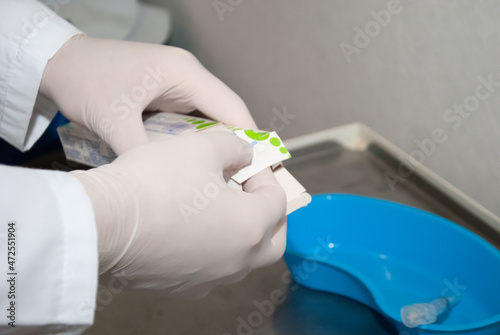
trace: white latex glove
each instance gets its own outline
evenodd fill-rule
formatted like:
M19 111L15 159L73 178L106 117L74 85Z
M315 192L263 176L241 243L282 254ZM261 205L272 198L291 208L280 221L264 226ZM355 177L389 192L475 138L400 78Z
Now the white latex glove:
M84 126L96 133L112 147L117 154L148 141L142 122L141 115L144 110L176 112L186 113L197 109L213 119L241 127L256 129L256 125L242 99L203 67L193 55L185 50L169 46L91 38L84 35L76 35L66 42L63 46L48 63L43 75L40 89L41 93L53 100L67 118Z
M252 161L252 149L248 143L227 132L204 132L182 135L163 141L147 143L122 154L111 164L86 171L72 172L83 184L92 201L96 216L101 272L105 271L126 281L127 287L146 290L159 290L165 294L201 297L216 285L232 283L241 279L252 269L273 263L282 256L286 243L286 201L284 192L268 169L247 181L242 192L227 186L226 182L229 176Z

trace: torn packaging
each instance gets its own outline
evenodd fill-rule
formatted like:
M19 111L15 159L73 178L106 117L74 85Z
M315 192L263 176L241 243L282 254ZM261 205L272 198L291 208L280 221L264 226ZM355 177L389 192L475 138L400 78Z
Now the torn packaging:
M250 165L242 169L232 176L229 185L236 188L241 188L241 184L252 176L270 166L276 178L285 191L287 199L287 214L307 205L311 201L311 197L300 183L279 163L291 157L278 135L274 132L256 131L229 126L203 118L164 112L144 115L144 125L150 141L162 140L177 135L202 131L228 131L251 144L254 150L254 156ZM94 133L79 125L72 122L58 128L58 132L67 159L94 167L110 163L117 157L114 151Z

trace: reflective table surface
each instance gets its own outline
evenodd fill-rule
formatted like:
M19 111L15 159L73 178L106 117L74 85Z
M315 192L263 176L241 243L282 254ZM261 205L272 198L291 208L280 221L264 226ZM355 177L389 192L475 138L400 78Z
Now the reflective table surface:
M101 281L98 293L94 325L84 332L85 335L117 334L220 335L250 334L257 335L282 335L365 334L398 334L383 316L363 305L342 296L310 290L290 281L290 274L283 260L274 265L253 271L240 283L214 289L206 298L195 301L186 301L126 291L126 283ZM390 186L383 173L397 167L398 162L375 147L360 151L352 151L335 142L328 141L293 153L292 158L284 164L289 170L306 188L310 194L327 193L347 193L364 195L399 202L438 214L463 225L473 225L483 236L488 234L487 228L478 228L480 223L475 224L473 216L433 191L430 187L417 178L409 178L395 188ZM70 170L81 167L64 159L64 154L59 150L46 155L41 159L29 160L22 165L63 170ZM496 237L492 237L492 242L498 245Z

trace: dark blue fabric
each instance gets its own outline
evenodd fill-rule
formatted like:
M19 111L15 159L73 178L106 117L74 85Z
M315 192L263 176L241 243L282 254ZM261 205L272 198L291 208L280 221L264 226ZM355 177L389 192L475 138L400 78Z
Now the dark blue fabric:
M0 139L0 164L11 165L22 165L25 161L39 156L51 151L62 150L62 146L57 133L57 127L58 127L69 122L59 111L41 137L29 151L23 153L2 139Z

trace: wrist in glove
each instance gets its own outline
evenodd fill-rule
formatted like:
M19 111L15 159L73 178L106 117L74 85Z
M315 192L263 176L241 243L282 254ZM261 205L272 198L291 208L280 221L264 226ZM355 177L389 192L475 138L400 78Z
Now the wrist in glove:
M121 155L111 164L83 172L72 172L84 186L94 206L99 239L100 270L122 278L129 283L128 287L149 290L159 290L167 294L179 294L191 296L202 296L215 286L240 280L252 269L273 263L281 257L284 251L286 236L285 197L284 192L269 171L264 171L246 182L243 192L227 186L227 179L231 174L250 163L252 156L251 146L228 132L209 132L182 135L164 141L148 143L128 151Z

